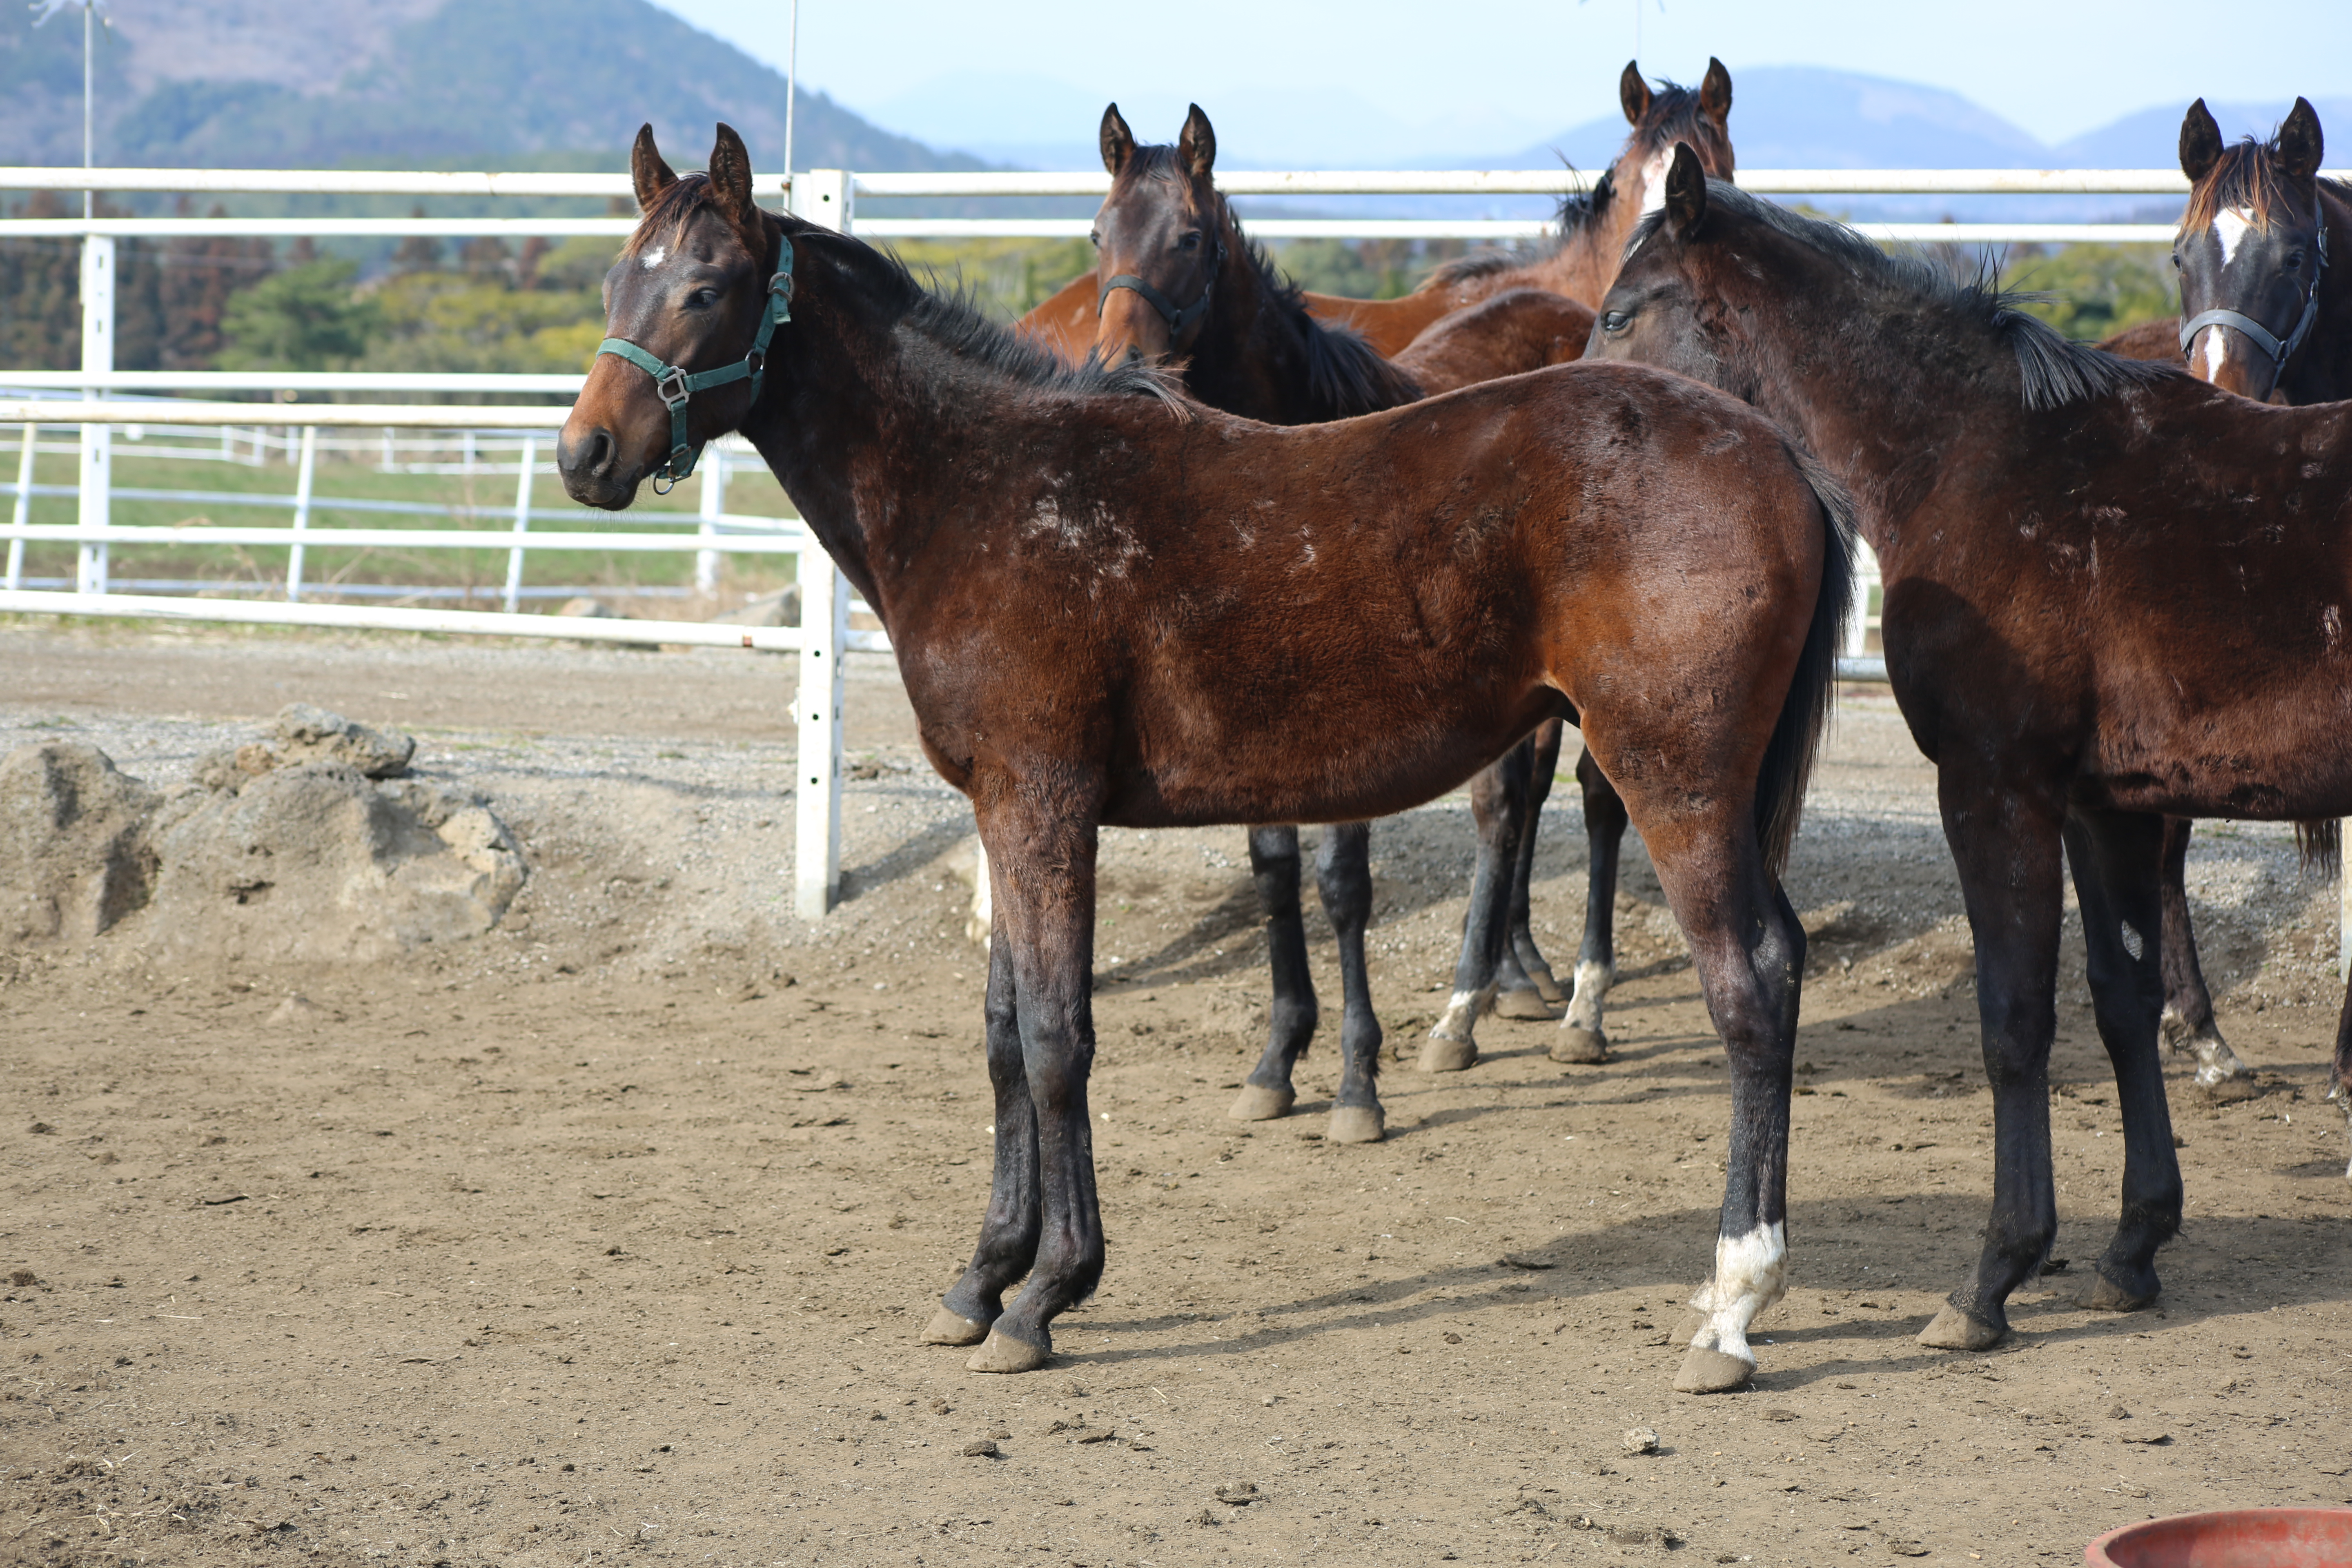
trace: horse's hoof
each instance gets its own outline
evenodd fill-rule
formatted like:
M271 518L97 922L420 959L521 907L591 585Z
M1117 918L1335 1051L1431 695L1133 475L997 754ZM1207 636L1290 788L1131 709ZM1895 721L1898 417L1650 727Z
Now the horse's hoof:
M1500 992L1495 1008L1496 1016L1507 1019L1526 1021L1555 1021L1562 1014L1534 987Z
M1918 1343L1930 1348L1970 1352L1986 1350L1996 1346L2008 1337L2008 1331L1976 1318L1948 1302L1927 1327L1917 1337Z
M1676 1373L1673 1386L1676 1393L1701 1394L1733 1392L1748 1386L1757 1370L1751 1362L1717 1350L1693 1347L1687 1351Z
M1689 1346L1710 1321L1710 1314L1693 1308L1686 1308L1681 1320L1669 1335L1670 1345Z
M1329 1113L1325 1138L1327 1142L1357 1144L1379 1142L1384 1139L1384 1114L1381 1107L1334 1106Z
M2236 1103L2262 1097L2266 1091L2249 1070L2208 1081L2205 1069L2200 1068L2197 1076L2198 1086L2204 1100L2212 1104Z
M988 1336L989 1326L966 1318L941 1305L933 1314L921 1335L921 1343L959 1346L978 1344Z
M1562 1028L1549 1052L1549 1058L1558 1063L1571 1065L1599 1065L1611 1061L1605 1035L1601 1031L1570 1024Z
M1051 1353L1049 1348L1035 1346L993 1328L965 1364L970 1371L989 1373L1018 1373L1036 1370L1046 1364Z
M1228 1114L1231 1119L1244 1121L1256 1121L1278 1119L1287 1114L1297 1099L1291 1088L1271 1089L1254 1084L1245 1083Z
M1441 1037L1433 1036L1424 1040L1417 1065L1420 1072L1430 1073L1466 1070L1479 1059L1475 1043Z
M2077 1304L2088 1310L2122 1313L2142 1310L2155 1303L2159 1291L2152 1289L2143 1295L2118 1284L2102 1271L2095 1273L2090 1288Z

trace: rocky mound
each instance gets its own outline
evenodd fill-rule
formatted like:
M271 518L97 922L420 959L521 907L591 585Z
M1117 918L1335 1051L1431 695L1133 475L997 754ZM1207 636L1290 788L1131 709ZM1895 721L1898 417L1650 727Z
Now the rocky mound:
M434 782L405 776L415 742L299 703L282 710L268 736L203 757L193 785L170 797L121 772L95 746L66 741L26 746L0 760L0 946L32 947L106 942L147 958L271 963L370 962L427 944L467 940L492 930L524 884L528 871L515 837L481 799Z

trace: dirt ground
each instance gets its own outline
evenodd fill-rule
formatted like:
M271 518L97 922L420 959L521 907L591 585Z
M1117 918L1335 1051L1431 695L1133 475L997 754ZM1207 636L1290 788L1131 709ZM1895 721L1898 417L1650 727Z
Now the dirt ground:
M2172 1079L2189 1210L2154 1310L2114 1318L2070 1303L2112 1223L2122 1141L2073 939L2054 1070L2063 1271L2020 1294L2015 1342L1984 1356L1927 1352L1913 1338L1971 1264L1989 1192L1990 1104L1976 1048L1968 948L1926 769L1883 695L1847 700L1790 879L1812 930L1791 1160L1792 1292L1759 1325L1760 1376L1741 1395L1673 1395L1676 1302L1708 1267L1727 1108L1718 1052L1645 860L1629 847L1611 1066L1554 1066L1547 1025L1488 1020L1473 1070L1432 1079L1409 1060L1447 981L1472 846L1458 796L1375 828L1374 988L1392 1043L1386 1143L1335 1147L1318 1137L1337 1064L1318 1045L1290 1120L1244 1127L1223 1115L1263 1030L1265 985L1240 832L1106 835L1094 1099L1110 1259L1100 1296L1062 1321L1050 1370L996 1380L915 1336L971 1244L987 1184L989 1100L977 1046L982 956L961 937L970 814L921 765L887 663L853 671L846 903L816 927L790 918L789 659L17 625L0 628L0 750L69 733L168 789L201 751L299 699L419 734L424 772L481 788L521 837L533 880L497 932L394 964L295 973L158 969L129 944L1 956L0 1563L982 1563L2068 1562L2116 1522L2215 1506L2352 1502L2352 1205L2343 1117L2320 1100L2335 1012L2333 887L2300 879L2283 829L2217 827L2200 837L2191 880L2226 1029L2265 1092L2217 1106ZM1580 925L1585 857L1572 784L1554 799L1538 862L1538 927L1563 970ZM1316 916L1318 982L1334 997L1337 968Z

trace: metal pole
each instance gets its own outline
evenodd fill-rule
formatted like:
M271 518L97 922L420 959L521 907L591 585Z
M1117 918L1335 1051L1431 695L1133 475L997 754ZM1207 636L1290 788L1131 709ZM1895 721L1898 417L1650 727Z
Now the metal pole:
M87 373L113 370L115 242L109 237L90 236L83 241L81 273L81 368ZM110 426L101 423L80 426L79 520L83 526L99 530L108 526L110 519ZM107 547L103 542L81 546L77 574L79 592L105 593L109 565ZM92 390L90 401L103 401L104 393Z
M718 534L717 520L723 515L728 468L728 455L715 442L708 448L700 489L698 534L707 538ZM696 552L696 588L704 595L717 593L721 560L717 551L705 550Z
M532 489L535 473L538 439L536 436L526 436L523 440L513 516L513 531L519 539L527 532ZM517 614L526 551L518 543L509 552L503 607L508 614Z
M318 437L317 426L304 426L301 433L295 507L292 524L295 539L289 553L286 596L289 602L299 601L305 556L304 536L310 529Z
M787 105L783 158L788 200L793 169L796 75L798 0L792 0L788 40Z
M6 559L5 587L8 591L20 590L25 542L21 532L28 523L37 438L37 426L27 423L24 427L12 521L16 535L11 539Z

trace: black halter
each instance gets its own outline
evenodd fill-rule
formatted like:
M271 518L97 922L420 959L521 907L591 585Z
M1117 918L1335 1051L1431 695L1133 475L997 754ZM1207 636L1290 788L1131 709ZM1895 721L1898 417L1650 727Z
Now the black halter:
M1215 244L1207 276L1197 299L1188 306L1177 307L1160 289L1139 276L1129 274L1115 275L1102 281L1097 297L1097 317L1109 293L1121 288L1139 293L1168 322L1172 342L1181 340L1186 331L1205 316L1211 302L1214 283L1227 255L1222 237Z
M2197 333L2210 326L2224 326L2241 332L2273 360L2279 372L2283 373L2287 360L2298 350L2315 323L2318 302L2318 289L2328 262L2326 216L2324 205L2317 213L2315 264L2305 307L2295 326L2283 342L2263 324L2240 312L2224 309L2209 310L2182 323L2179 343L2185 358Z

